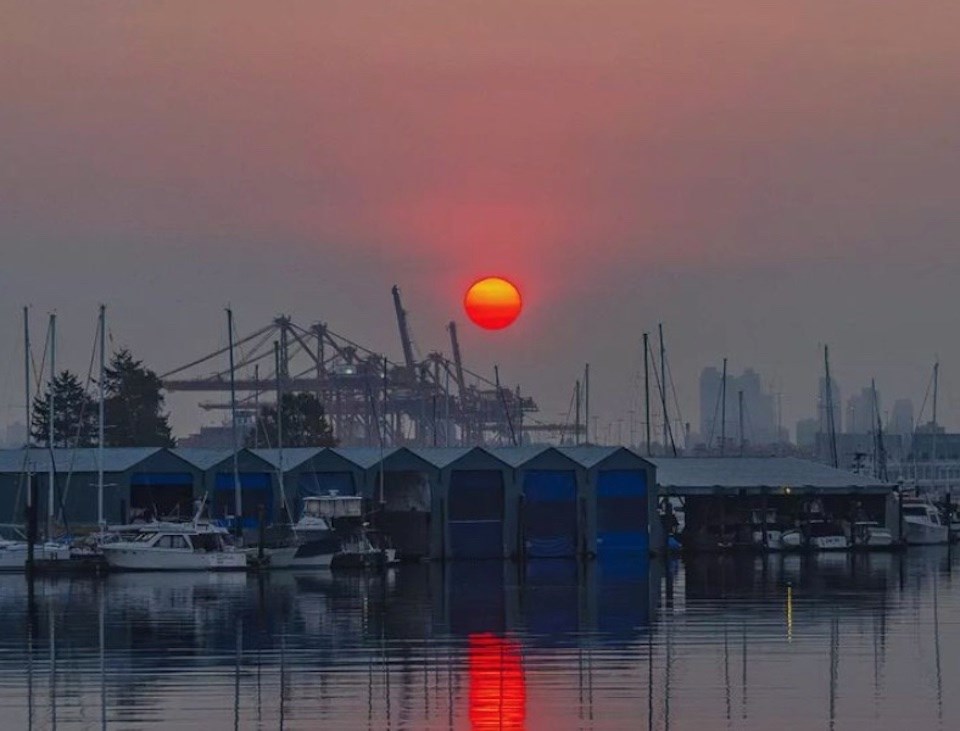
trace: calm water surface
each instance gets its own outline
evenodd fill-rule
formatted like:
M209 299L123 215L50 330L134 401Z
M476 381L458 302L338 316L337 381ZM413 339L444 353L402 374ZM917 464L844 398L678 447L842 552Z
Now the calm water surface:
M37 582L31 604L23 576L0 576L0 729L519 729L555 731L562 729L958 729L960 720L960 559L943 548L892 555L699 559L673 563L531 564L523 577L511 563L403 567L383 577L277 574L263 578L241 575L116 575L103 580L65 579Z

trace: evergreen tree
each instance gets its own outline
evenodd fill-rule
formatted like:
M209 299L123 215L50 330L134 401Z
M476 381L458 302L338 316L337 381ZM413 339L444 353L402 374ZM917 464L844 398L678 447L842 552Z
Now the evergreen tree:
M163 412L164 397L161 392L162 384L156 373L147 368L126 349L121 349L113 355L105 373L105 402L106 430L105 441L107 446L127 447L132 446L169 447L175 444L168 421L168 415Z
M98 433L97 424L97 402L86 393L77 376L69 371L63 370L54 380L53 386L55 414L54 419L54 447L87 447L96 446ZM49 385L43 395L35 397L32 408L31 433L34 444L45 447L49 446L49 400L50 390Z
M282 397L283 413L283 447L315 447L336 446L337 442L325 414L324 406L314 393L286 393ZM251 447L257 444L261 446L274 448L278 446L277 411L276 406L266 405L261 407L255 426L246 435L246 446ZM259 440L255 431L259 429Z

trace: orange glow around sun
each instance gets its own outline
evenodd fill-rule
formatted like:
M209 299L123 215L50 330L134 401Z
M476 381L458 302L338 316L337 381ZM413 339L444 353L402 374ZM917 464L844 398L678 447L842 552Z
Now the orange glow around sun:
M464 300L464 307L471 320L480 327L493 330L505 328L516 320L522 310L522 299L518 289L512 282L500 277L487 277L474 283L467 291Z

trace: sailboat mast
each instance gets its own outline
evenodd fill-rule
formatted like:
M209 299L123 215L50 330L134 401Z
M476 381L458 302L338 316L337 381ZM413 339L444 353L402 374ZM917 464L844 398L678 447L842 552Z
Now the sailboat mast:
M670 424L667 406L667 392L666 352L665 349L662 322L658 326L660 353L660 364L661 378L660 389L661 403L663 415L664 439L664 454L666 454L668 440L673 456L677 456L677 451Z
M933 409L932 413L933 423L931 449L931 460L933 464L934 485L939 476L936 463L937 457L937 443L938 421L937 417L938 397L939 365L939 361L934 363L933 380Z
M48 408L48 435L49 457L48 482L47 538L50 538L53 525L55 493L55 466L54 462L55 434L55 389L56 367L56 313L51 313L49 317L49 342L50 352Z
M828 431L829 445L832 466L839 469L839 463L836 438L836 429L832 391L832 382L829 365L829 355L828 346L824 345L824 352L825 382L825 402Z
M585 433L584 444L590 444L590 365L587 363L584 370L584 419Z
M23 312L24 336L24 386L26 430L24 453L24 471L26 475L26 502L28 519L32 526L35 522L35 516L32 512L33 506L33 493L29 462L31 441L31 379L32 373L30 351L29 308L24 305ZM33 534L28 527L28 536L30 541L29 550L32 564L33 543L32 542Z
M649 343L649 337L648 333L644 332L642 337L644 354L643 358L644 362L644 384L645 436L646 456L651 457L651 446L650 400L649 375L649 356L650 352Z
M227 308L228 330L230 384L231 426L233 454L232 458L235 499L235 532L238 537L242 535L242 493L239 475L238 448L236 398L234 349L233 314L231 308Z
M727 390L727 365L728 361L725 357L723 361L721 389L721 427L720 450L720 457L725 456L726 440L726 425L727 421L726 416Z
M99 392L98 415L97 481L98 491L98 525L102 531L104 527L104 461L103 457L105 437L105 373L106 367L105 344L105 306L101 304L99 310L99 365L98 388Z
M29 308L24 305L23 312L24 340L24 396L26 433L25 444L26 448L30 448L31 438L31 432L30 428L31 424L31 377L32 373L30 353Z

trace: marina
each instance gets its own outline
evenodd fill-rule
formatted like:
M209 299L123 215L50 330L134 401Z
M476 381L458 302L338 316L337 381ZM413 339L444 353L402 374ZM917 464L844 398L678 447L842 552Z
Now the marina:
M105 450L101 464L99 450L0 450L0 497L7 515L24 514L26 498L23 465L28 463L39 475L30 481L35 513L57 516L43 532L35 525L38 570L68 571L68 547L77 567L125 569L161 569L164 556L172 569L273 569L349 567L381 568L389 563L475 559L595 558L745 550L759 552L882 550L952 542L950 503L937 504L876 478L794 458L644 458L625 447L570 447L389 449L339 448L295 449L277 469L274 452L246 449L236 453L173 448ZM7 543L7 556L25 555L25 541ZM110 486L95 503L101 478ZM100 513L107 518L101 531L96 520ZM24 568L11 559L7 568ZM103 464L103 476L91 469Z

